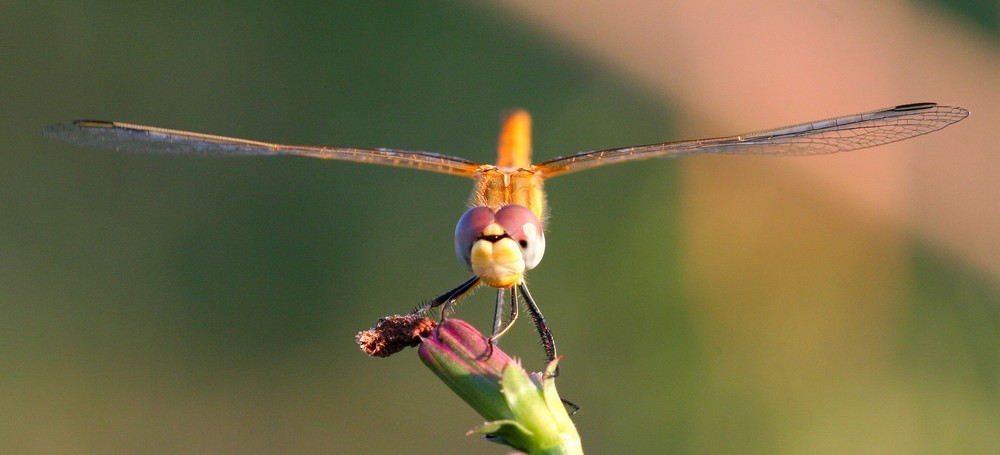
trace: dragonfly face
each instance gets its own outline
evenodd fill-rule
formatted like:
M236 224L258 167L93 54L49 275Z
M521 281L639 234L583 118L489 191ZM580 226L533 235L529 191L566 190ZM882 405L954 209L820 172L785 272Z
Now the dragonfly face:
M460 218L455 231L455 250L460 262L468 270L472 272L486 284L495 288L509 288L521 280L525 272L537 266L544 254L545 242L541 223L531 210L521 205L505 205L494 213L488 206L478 206L469 210Z
M492 341L504 333L517 316L518 296L523 297L550 361L556 357L555 345L544 318L525 286L524 274L538 264L545 250L543 227L547 212L542 182L548 178L600 166L652 158L706 154L805 155L837 153L872 147L915 137L942 129L967 117L970 113L964 108L933 103L913 103L871 111L734 136L653 144L574 153L535 164L531 163L530 117L523 111L515 111L506 118L501 134L496 165L481 164L457 157L417 151L285 145L124 123L86 120L50 125L43 133L50 138L77 145L140 152L206 155L294 155L418 169L472 178L476 180L470 202L472 208L463 215L455 228L455 249L460 262L475 275L455 288L429 302L414 312L419 314L441 305L443 318L449 307L480 284L497 288L497 296ZM510 315L505 321L503 315L504 293L510 290Z

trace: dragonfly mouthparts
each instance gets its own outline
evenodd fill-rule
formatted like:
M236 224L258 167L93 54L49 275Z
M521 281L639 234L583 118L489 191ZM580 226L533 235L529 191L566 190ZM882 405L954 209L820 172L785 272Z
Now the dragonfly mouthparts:
M485 240L492 243L495 243L500 240L504 238L509 238L511 237L507 234L505 233L501 235L483 235L478 238L484 240Z

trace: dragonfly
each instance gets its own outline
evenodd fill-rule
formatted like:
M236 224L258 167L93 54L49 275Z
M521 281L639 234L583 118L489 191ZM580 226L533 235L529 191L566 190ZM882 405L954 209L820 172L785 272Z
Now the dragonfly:
M411 314L422 315L440 306L440 318L446 318L450 307L482 285L497 290L490 347L514 324L522 298L534 324L548 360L557 358L554 338L525 281L526 272L538 266L545 252L545 222L549 216L543 184L547 179L596 167L660 157L711 154L762 155L813 155L838 153L878 146L934 132L968 117L968 109L924 101L734 136L660 143L572 153L535 164L531 162L531 116L524 110L509 111L502 122L496 164L482 164L458 157L426 152L381 148L287 145L110 121L81 120L50 125L42 131L49 138L79 146L135 152L198 155L292 155L408 168L467 177L474 180L468 209L458 220L454 235L455 254L472 277L414 310ZM503 310L509 292L509 315Z

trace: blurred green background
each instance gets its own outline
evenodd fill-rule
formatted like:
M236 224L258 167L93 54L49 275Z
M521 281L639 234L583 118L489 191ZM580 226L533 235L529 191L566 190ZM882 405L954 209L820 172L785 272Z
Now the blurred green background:
M3 3L0 18L3 75L0 174L0 453L503 453L503 449L462 434L481 421L410 354L371 360L358 351L352 337L384 315L405 312L467 278L452 254L452 229L465 207L471 180L414 171L298 158L181 158L83 150L48 141L39 134L44 124L80 118L109 119L277 142L427 150L491 162L502 111L521 106L534 115L536 160L576 151L692 137L674 129L685 105L505 8L458 2L200 3L137 2ZM691 170L671 160L605 168L548 182L551 210L546 261L530 275L531 290L548 319L563 357L560 393L584 407L575 418L589 453L987 453L1000 451L1000 298L998 278L902 228L885 226L801 183L774 183L768 159L708 158ZM504 340L503 347L537 370L544 355L526 318ZM492 309L490 292L481 292L462 305L457 315L487 329ZM725 197L706 190L741 184L728 175L712 180L696 168L738 167L747 188L772 188ZM967 32L994 38L995 23L951 18ZM706 199L735 204L718 212L691 211ZM775 126L748 118L743 128L718 135ZM699 226L734 227L743 235L709 232ZM777 243L798 245L792 255L775 250ZM845 113L816 106L817 117ZM937 135L962 135L962 123ZM921 3L925 14L951 14ZM773 229L775 212L788 231ZM755 211L760 199L772 210Z

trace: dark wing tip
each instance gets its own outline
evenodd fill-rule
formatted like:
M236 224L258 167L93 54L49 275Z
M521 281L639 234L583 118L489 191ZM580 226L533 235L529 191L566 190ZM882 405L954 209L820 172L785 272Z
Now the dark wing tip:
M114 122L99 120L95 120L83 119L81 120L77 120L72 122L72 124L78 127L85 128L110 128L115 126Z
M938 104L934 102L918 102L916 103L909 103L895 106L892 110L895 111L900 111L921 110L931 108L938 106Z
M967 109L959 106L944 105L933 102L918 102L899 105L892 108L889 110L896 112L900 112L917 111L936 108L941 109L950 110L952 114L958 117L956 121L963 119L969 116L971 112Z
M99 120L80 119L80 120L51 124L43 128L42 133L51 139L65 141L68 134L75 134L90 128L112 128L117 126L114 122Z
M128 125L108 121L83 119L74 121L51 124L42 129L43 135L50 139L76 146L117 149L113 139L116 134L126 130Z

